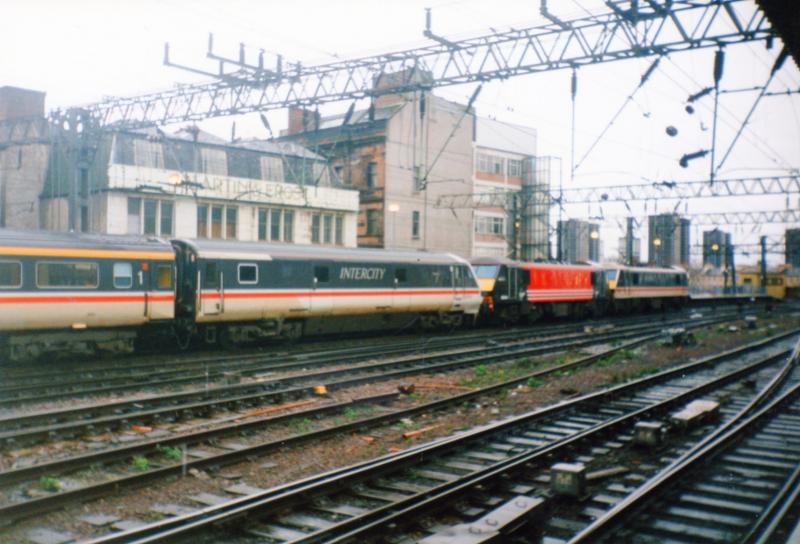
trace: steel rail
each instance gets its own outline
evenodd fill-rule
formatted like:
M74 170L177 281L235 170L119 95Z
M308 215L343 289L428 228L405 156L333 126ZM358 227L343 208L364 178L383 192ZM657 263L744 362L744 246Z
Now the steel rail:
M0 506L0 517L11 520L45 512L76 501L99 497L124 487L136 486L193 468L217 467L280 448L321 439L339 433L368 428L454 405L459 405L472 399L527 382L530 378L540 378L569 369L588 365L619 351L641 344L643 340L635 340L571 362L544 368L504 382L399 411L317 431L302 434L195 460L145 473L115 479L94 485L23 502ZM156 451L157 446L185 446L231 435L300 417L316 416L338 411L355 404L382 403L395 399L396 394L357 399L347 402L337 403L249 422L243 422L190 434L149 441L107 451L96 452L63 460L59 460L0 473L0 487L46 475L51 476L88 466L96 466Z
M450 451L469 441L478 440L528 422L547 418L559 413L564 413L574 407L591 402L602 403L604 399L609 399L638 390L645 386L660 383L692 371L699 371L716 361L730 359L770 345L773 341L767 340L675 368L642 379L598 392L576 399L468 432L458 436L435 442L428 447L409 452L404 452L369 462L319 475L295 484L288 484L252 496L234 500L221 506L205 508L198 512L161 521L143 528L105 536L91 542L98 543L159 541L166 538L186 534L190 531L202 530L224 519L249 515L255 508L270 505L276 506L279 501L292 496L309 497L313 489L328 488L340 488L343 478L362 479L368 475L385 472L388 465L395 467L408 463L415 463L422 459L430 459L441 452ZM783 354L771 358L769 363L761 361L759 365L774 364ZM736 379L729 374L728 379Z
M314 387L321 384L321 380L340 377L344 378L323 383L330 390L403 377L421 372L435 372L560 351L607 341L646 335L659 331L664 324L640 326L623 331L619 330L570 340L556 339L537 342L532 348L523 343L512 346L495 346L461 350L434 355L413 356L396 360L334 370L319 371L247 384L239 384L113 403L105 403L77 408L33 413L0 419L0 424L6 427L0 433L0 442L9 441L19 442L45 438L55 434L64 436L89 429L110 428L132 421L146 422L158 417L189 412L205 412L223 406L236 406L273 399L295 398L313 393ZM69 418L67 422L33 427L36 422L57 420L59 418ZM695 321L694 326L698 327L723 321L728 318ZM157 403L160 407L142 410L147 403ZM366 371L370 372L357 376L353 374Z
M664 494L670 485L680 485L680 480L685 478L690 472L697 471L712 458L717 457L722 450L735 445L748 433L766 419L771 417L785 405L800 397L800 382L782 393L753 415L744 412L740 418L731 421L710 435L673 463L653 479L573 538L569 544L595 542L605 537L634 513L640 514L646 509L648 504ZM795 368L800 362L797 347L790 358L790 364ZM800 409L800 404L793 409ZM747 407L752 409L755 405Z
M575 437L542 450L521 457L508 464L489 467L482 471L423 494L419 500L408 499L409 506L399 509L397 504L387 505L384 509L385 516L381 518L379 512L371 512L369 517L354 518L292 542L322 542L339 543L356 541L363 542L365 538L391 526L395 534L402 525L420 515L428 515L432 512L454 502L459 496L466 495L480 486L488 487L502 477L513 479L513 469L529 472L536 460L548 460L559 451L573 451L578 449L577 441L588 441L595 436L604 436L603 432L613 427L619 427L646 417L650 419L659 412L663 413L695 397L706 394L712 390L731 383L785 359L792 352L786 351L733 371L719 378L656 404L625 415L609 423L607 427L600 427L587 430L585 435ZM752 412L755 407L770 397L774 392L774 385L785 381L794 365L790 361L751 401L732 418L734 420ZM484 536L489 542L500 535L492 535L490 527ZM340 535L342 527L354 527L351 531Z

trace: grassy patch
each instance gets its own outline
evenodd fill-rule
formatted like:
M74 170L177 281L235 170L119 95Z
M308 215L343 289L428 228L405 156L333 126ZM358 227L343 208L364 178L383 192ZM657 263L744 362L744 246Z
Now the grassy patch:
M132 460L132 467L136 470L140 471L144 471L149 470L150 466L150 462L146 457L142 456L134 456Z
M659 372L661 369L657 367L652 367L650 368L645 368L634 371L627 372L623 372L613 377L610 382L612 384L618 384L639 379Z
M183 456L180 448L167 446L157 445L156 450L167 458L171 460L177 461L181 460Z
M545 383L544 379L537 377L532 377L528 379L527 384L529 387L534 388L539 387Z
M600 367L607 367L621 362L627 360L631 360L635 355L634 351L630 349L622 349L606 357L599 359L595 364Z
M48 476L42 476L39 481L39 484L41 488L47 491L54 492L60 491L62 487L61 481L57 478Z
M312 429L312 421L307 418L302 419L291 422L291 428L294 433L299 434L309 433Z

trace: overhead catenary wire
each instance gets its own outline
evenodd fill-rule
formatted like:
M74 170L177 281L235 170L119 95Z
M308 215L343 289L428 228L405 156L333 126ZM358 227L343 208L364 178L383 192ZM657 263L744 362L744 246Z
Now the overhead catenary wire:
M574 167L573 172L574 179L574 171L578 170L583 163L596 146L603 138L610 128L612 127L629 103L633 101L635 94L641 89L658 66L661 58L659 56L649 67L641 77L639 82L634 90L626 99L601 132L592 143L584 154Z
M778 56L771 70L768 78L762 89L741 124L737 132L723 157L717 167L717 171L722 167L732 151L747 124L767 91L770 84L785 62L789 55L788 49L784 48Z

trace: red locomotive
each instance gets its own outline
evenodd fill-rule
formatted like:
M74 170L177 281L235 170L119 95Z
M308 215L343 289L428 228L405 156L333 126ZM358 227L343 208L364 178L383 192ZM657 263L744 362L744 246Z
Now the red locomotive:
M484 302L482 310L483 315L491 321L512 322L533 321L545 315L579 317L603 314L608 298L608 289L603 269L595 266L542 263L523 263L501 258L481 257L471 261L479 281Z

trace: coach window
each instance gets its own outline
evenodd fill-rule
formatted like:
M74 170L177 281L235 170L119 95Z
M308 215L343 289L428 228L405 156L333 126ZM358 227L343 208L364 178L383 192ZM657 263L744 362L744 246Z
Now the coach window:
M395 279L396 283L403 283L407 282L407 270L405 269L396 269L395 272Z
M121 289L126 289L132 287L133 283L133 276L132 265L129 263L114 263L113 268L113 287Z
M318 283L326 283L330 281L329 268L324 266L314 266L314 276Z
M170 265L159 265L156 269L156 284L158 289L168 289L172 288L173 271L173 267Z
M22 266L20 262L0 262L0 288L19 288L22 284Z
M36 273L37 287L44 288L71 287L89 289L98 287L98 267L97 263L78 262L39 262L37 265Z
M238 264L238 282L241 284L257 284L258 280L258 270L257 265L253 264Z

